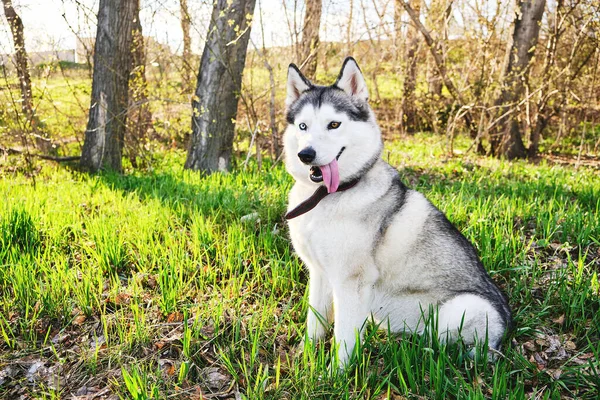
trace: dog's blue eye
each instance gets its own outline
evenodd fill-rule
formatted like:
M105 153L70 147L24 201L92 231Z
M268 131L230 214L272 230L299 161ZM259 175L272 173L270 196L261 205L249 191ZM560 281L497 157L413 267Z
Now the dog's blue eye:
M341 122L333 121L328 124L327 129L331 130L332 129L338 129L341 124Z
M299 129L301 130L305 130L307 129L307 125L304 123L300 123L299 125Z

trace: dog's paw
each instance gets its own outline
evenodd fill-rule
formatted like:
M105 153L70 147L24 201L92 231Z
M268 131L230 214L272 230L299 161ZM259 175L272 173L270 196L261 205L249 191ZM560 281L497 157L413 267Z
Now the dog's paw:
M499 358L505 356L501 352L492 348L488 348L486 353L482 346L474 346L468 351L467 355L471 360L475 361L479 361L484 359L489 363L495 363Z

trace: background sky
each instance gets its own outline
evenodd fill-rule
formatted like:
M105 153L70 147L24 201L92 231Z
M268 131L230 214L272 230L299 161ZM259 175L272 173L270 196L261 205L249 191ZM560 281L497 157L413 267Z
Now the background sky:
M12 0L24 23L27 50L31 52L75 48L76 35L83 37L95 36L98 0ZM289 26L294 24L294 7L296 7L297 26L301 26L304 7L303 1L289 0L257 0L255 15L255 23L252 29L252 40L258 46L262 46L263 38L266 46L290 45L291 40ZM153 37L158 41L169 45L173 51L180 52L182 44L179 4L179 0L141 0L141 16L144 35ZM377 12L385 15L384 22L388 24L390 33L393 26L393 1L384 2L376 11L371 0L356 0L354 4L351 36L353 40L368 39L366 23L373 27L381 25ZM322 41L341 41L346 38L350 9L349 2L341 0L325 0L323 10L321 36ZM201 54L204 36L206 32L212 7L212 1L188 0L192 22L192 51ZM0 53L12 53L12 40L8 26L0 6Z

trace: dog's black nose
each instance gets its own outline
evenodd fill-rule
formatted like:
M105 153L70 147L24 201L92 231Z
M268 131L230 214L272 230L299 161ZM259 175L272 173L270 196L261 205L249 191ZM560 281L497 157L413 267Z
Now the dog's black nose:
M313 161L316 157L316 152L312 147L308 147L301 150L298 154L298 156L303 163L307 164Z

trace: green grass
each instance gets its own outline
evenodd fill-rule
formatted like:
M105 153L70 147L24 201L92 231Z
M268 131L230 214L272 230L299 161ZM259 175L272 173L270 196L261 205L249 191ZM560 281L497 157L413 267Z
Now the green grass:
M600 381L600 322L598 274L600 267L600 182L598 170L507 162L469 157L445 159L441 139L423 135L387 144L386 158L399 169L405 183L424 192L475 243L487 269L505 291L514 310L516 329L505 342L503 354L494 364L482 359L471 360L461 345L443 346L418 336L396 336L370 328L354 362L347 371L330 370L330 343L301 349L307 305L306 293L307 275L291 248L283 217L287 193L292 183L281 165L250 168L206 177L182 170L184 153L156 153L152 170L90 176L52 163L38 164L35 180L11 166L15 158L0 166L0 379L0 397L11 398L25 393L37 398L64 398L86 390L116 394L123 398L236 398L258 399L513 398L597 398ZM38 360L44 367L33 375L29 368ZM258 216L242 221L240 217L254 213Z

